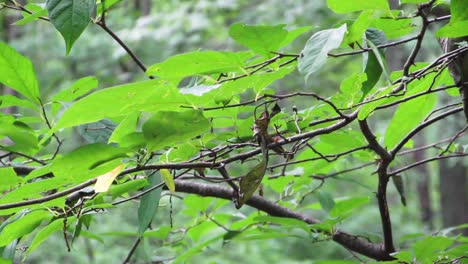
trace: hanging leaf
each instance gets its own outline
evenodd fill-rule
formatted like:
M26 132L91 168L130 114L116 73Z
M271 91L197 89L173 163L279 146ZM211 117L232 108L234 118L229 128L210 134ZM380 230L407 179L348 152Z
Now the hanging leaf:
M96 4L96 0L48 0L46 5L50 20L54 26L60 33L65 40L66 48L66 52L68 55L74 43L86 28L90 21L92 15L95 9Z
M170 191L172 193L176 192L175 191L175 184L174 179L172 174L169 170L165 169L161 169L160 172L163 180Z
M108 172L98 177L95 186L95 191L96 193L107 192L113 181L122 170L123 168L123 164L121 164L111 171Z
M309 76L323 68L322 66L324 65L328 56L328 52L339 47L340 46L346 32L347 28L346 24L344 24L338 28L323 30L316 33L308 40L304 48L301 53L302 55L299 60L298 69L305 78L306 82Z
M404 185L402 177L399 175L394 175L393 177L392 175L392 180L401 198L401 201L404 206L406 206L406 201Z
M265 174L267 165L265 160L263 159L260 163L255 166L252 170L248 172L248 174L241 179L238 197L235 203L237 209L241 208L244 203L251 198L254 193L260 185L261 182Z
M140 201L140 205L138 209L139 233L141 236L148 227L153 219L153 218L157 211L159 205L159 201L161 196L161 188L156 188L156 189L142 196ZM158 171L148 177L149 185L143 190L147 190L152 187L159 185L161 182L161 178Z

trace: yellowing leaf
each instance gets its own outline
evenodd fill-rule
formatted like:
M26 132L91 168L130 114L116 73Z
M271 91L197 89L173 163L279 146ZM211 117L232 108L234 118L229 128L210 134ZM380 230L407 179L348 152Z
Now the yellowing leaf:
M160 172L161 175L163 180L170 191L172 193L176 192L175 191L175 183L172 175L169 170L165 169L161 169Z
M111 171L108 172L98 177L95 186L95 192L97 193L106 192L109 188L116 177L122 170L123 168L123 164L121 164Z

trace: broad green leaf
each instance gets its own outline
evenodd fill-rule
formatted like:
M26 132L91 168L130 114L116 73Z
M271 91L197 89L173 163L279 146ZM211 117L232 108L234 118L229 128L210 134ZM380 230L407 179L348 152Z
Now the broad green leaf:
M330 217L343 219L348 217L353 213L357 210L356 209L364 205L369 203L371 201L371 197L367 196L361 196L357 197L351 197L344 199L337 199L334 206L331 210L329 214Z
M349 30L348 34L346 34L344 42L348 44L348 45L352 45L357 42L360 43L362 42L362 39L366 31L369 26L373 12L372 10L364 10L366 11L362 11L358 18L357 18L349 28Z
M386 103L392 99L386 98L382 98L384 99L377 100L367 103L361 107L361 108L358 114L358 120L362 120L368 117L377 107ZM376 93L372 98L380 98L385 96L389 94L396 88L400 85L398 84L394 84L396 85L391 85L384 88L379 89Z
M363 93L362 98L363 100L365 97L375 85L378 81L383 71L383 65L379 62L379 58L383 60L385 59L384 50L374 49L365 56L364 55L365 72L367 76L367 80L363 83L361 89ZM366 38L369 42L367 44L376 46L381 45L386 43L387 41L384 35L381 31L371 28L366 31Z
M341 82L340 87L341 93L334 96L334 99L336 99L345 107L350 107L359 101L362 96L361 88L363 83L368 79L365 73L355 73L345 79Z
M231 26L229 30L229 34L234 40L252 50L267 57L271 57L275 55L271 52L277 52L288 34L288 30L284 29L285 25L284 24L272 26L261 25L259 26L254 26L246 25L242 23L236 23Z
M112 121L106 118L92 123L79 125L76 129L79 135L85 139L89 143L107 143L112 134L114 129L116 128L116 124Z
M439 37L443 37L454 38L466 36L468 35L468 20L462 20L464 21L460 21L452 22L442 27L436 31L436 36Z
M167 151L160 157L160 161L164 163L179 162L185 161L191 157L199 153L200 147L196 142L195 143L196 139L192 141L194 142L188 142L180 144L177 145L171 148Z
M438 259L439 254L436 253L444 250L454 243L453 239L447 237L437 236L432 237L427 237L422 240L416 242L413 246L414 253L417 261L423 263L429 263Z
M363 10L390 10L387 0L373 0L359 1L337 0L327 0L327 4L330 9L336 13L346 13L358 11Z
M174 143L183 142L209 131L210 127L210 123L203 115L202 111L188 110L190 111L178 112L160 111L153 115L143 126L143 133L148 142L149 148L152 150L160 149L161 147L168 146Z
M5 168L0 168L0 192L3 191L8 190L22 181L22 178L18 177L13 168L12 167L9 167Z
M303 221L297 219L285 217L265 216L256 216L253 221L262 222L269 222L267 223L275 224L287 227L296 227L305 229L309 229L310 225Z
M306 26L302 27L296 28L295 29L288 31L287 35L283 41L281 43L279 47L280 48L284 47L288 45L298 38L301 35L307 32L312 29L312 26Z
M468 34L468 2L464 0L450 0L450 7L451 15L450 22L446 25L440 28L436 33L436 37L449 37L451 38L467 36Z
M301 53L302 57L299 59L298 68L301 74L305 76L306 82L310 75L320 70L325 63L328 56L328 52L339 47L340 46L347 29L346 24L344 24L338 28L323 30L316 33L308 40L304 48Z
M137 127L138 121L140 114L139 112L135 112L126 116L118 125L113 131L108 141L109 143L116 142L114 143L119 143L124 137L124 136L132 133L135 132Z
M84 77L78 80L71 85L67 88L59 92L55 95L52 97L52 101L60 101L69 102L74 100L84 95L98 86L98 80L93 76L87 76L89 77Z
M31 61L3 42L0 42L0 82L9 87L15 90L33 102L39 105L39 91L37 78Z
M468 3L464 0L452 0L450 1L450 5L451 17L450 22L454 22L468 20Z
M0 96L0 108L13 107L11 106L29 108L34 110L38 109L36 108L38 107L31 102L27 100L21 99L15 96L11 95L2 95L4 96Z
M66 110L57 124L49 134L63 128L94 122L106 118L122 116L126 116L132 113L145 111L149 112L161 110L180 109L179 105L183 104L186 102L176 89L164 82L151 80L147 81L126 84L113 87L98 91L87 96L74 103L70 108Z
M38 138L34 130L24 123L16 120L11 116L4 115L0 117L0 138L7 137L15 144L11 145L2 145L7 143L7 142L0 144L0 148L7 150L33 155L39 150L38 142Z
M249 53L243 52L239 53L231 52L205 51L196 51L173 56L160 63L150 66L147 71L147 75L160 77L160 78L173 81L176 85L185 77L197 75L205 75L229 72L234 71L240 71L244 65L244 61L252 55Z
M142 196L140 201L140 205L138 209L139 234L141 236L145 231L148 227L153 219L153 218L156 213L159 206L159 202L161 195L161 188L158 188ZM161 183L161 178L159 172L155 172L148 177L149 184L143 189L145 190L158 185Z
M334 208L335 204L335 202L333 198L330 193L322 191L317 191L316 194L316 196L321 206L324 211L329 212Z
M46 6L51 21L54 26L60 33L65 40L66 48L66 52L68 55L74 43L86 28L91 19L95 9L96 4L96 0L48 0Z
M47 211L39 210L38 211L34 211L27 214L15 221L6 225L3 229L0 234L0 247L7 245L15 239L19 238L30 233L45 219L51 217Z
M385 146L389 149L393 148L413 129L429 114L434 107L437 101L437 96L434 94L427 94L429 95L421 96L409 101L402 104L398 107L386 131L385 136Z
M24 184L17 188L7 193L0 198L0 204L4 204L26 200L34 198L42 197L44 192L49 191L54 189L58 189L64 186L69 186L71 185L70 181L64 178L48 178L42 180L33 182L26 184Z
M367 144L365 139L362 134L356 131L350 130L348 131L338 131L328 134L320 135L320 142L317 146L317 151L322 151L323 143L330 145L330 147L327 146L330 151L335 153L345 151L351 149L364 146ZM321 154L330 154L325 152Z
M25 258L35 249L54 233L63 229L64 227L64 219L62 218L54 221L43 228L37 233L29 246L25 254ZM76 219L75 215L67 218L67 222L68 224L73 223Z
M108 10L113 6L116 4L117 4L123 0L106 0L104 1L100 1L102 2L98 4L97 9L97 14L102 14L103 11L107 11Z
M72 181L81 181L104 174L115 168L119 164L121 159L127 156L126 149L118 148L108 145L100 143L96 143L79 147L71 152L62 157L56 158L53 162L51 169L55 177L62 178L66 178Z
M32 12L32 14L31 14L27 12L23 12L23 17L22 19L15 22L15 25L24 25L36 20L40 17L47 17L48 13L46 9L44 9L40 6L35 4L28 4L24 7L28 10Z
M112 183L122 170L123 169L123 165L121 164L112 170L98 177L94 187L96 193L107 192Z
M153 230L144 232L144 237L151 237L151 238L155 237L162 240L165 240L170 233L171 229L171 227L169 226L159 226L159 227Z
M384 18L376 19L372 20L371 26L380 30L384 32L386 37L389 39L393 39L397 38L402 37L412 32L416 27L413 22L411 18L405 19L400 18L398 19Z
M173 193L176 191L175 188L175 184L174 179L172 174L169 170L165 169L161 169L160 172L162 178L166 185L172 194Z

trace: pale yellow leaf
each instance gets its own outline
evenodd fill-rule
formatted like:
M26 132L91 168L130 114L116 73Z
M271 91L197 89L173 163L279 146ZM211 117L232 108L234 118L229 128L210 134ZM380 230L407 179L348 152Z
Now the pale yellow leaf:
M97 193L106 192L109 188L111 185L113 181L122 170L123 168L123 164L121 164L111 171L108 172L98 177L95 186L95 192Z
M169 170L165 169L161 169L160 172L161 175L163 180L170 191L172 193L176 192L175 191L175 183L172 175Z

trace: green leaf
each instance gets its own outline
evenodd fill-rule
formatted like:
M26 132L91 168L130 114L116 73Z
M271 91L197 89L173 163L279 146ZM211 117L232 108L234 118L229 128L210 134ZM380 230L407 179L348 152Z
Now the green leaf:
M20 93L31 101L39 105L39 91L37 78L31 61L3 42L0 42L0 82Z
M74 43L85 29L89 23L95 9L96 4L96 0L48 0L46 6L51 22L64 38L66 46L66 52L68 55Z
M173 263L186 263L186 260L198 253L198 252L203 250L204 248L213 243L219 240L222 240L226 233L221 234L198 244L193 246L188 250L181 254L175 259L174 259Z
M327 4L330 9L336 13L346 13L358 11L363 10L390 10L387 0L373 0L359 1L337 0L327 0Z
M325 63L328 56L328 52L339 47L340 46L347 29L346 24L344 24L338 28L324 30L316 33L308 40L304 48L301 53L302 57L299 59L298 68L302 75L304 75L306 82L310 75L320 70Z
M439 254L435 253L444 250L454 243L453 239L447 237L438 236L434 237L427 237L422 240L418 241L413 245L413 249L415 254L416 260L421 263L429 263L438 259Z
M135 179L137 180L133 180L120 184L116 185L112 185L107 193L111 194L113 199L122 195L129 192L138 190L147 185L148 181L145 179Z
M334 200L330 193L322 191L317 191L316 194L317 199L318 199L321 206L324 211L329 212L334 208L335 204Z
M153 218L156 213L159 206L159 202L161 195L161 188L158 188L142 196L140 201L140 205L138 209L139 233L140 236L144 234L145 231L148 227L153 219ZM161 182L161 178L159 172L155 172L148 177L148 181L149 183L144 190L146 190L152 187L159 185Z
M163 180L170 191L172 193L174 193L176 191L175 188L175 184L174 179L172 174L169 170L165 169L161 169L160 172L161 175Z
M71 85L67 88L61 91L52 97L53 102L54 101L58 101L69 102L74 100L84 95L98 86L98 80L93 76L87 76L89 77L84 77L78 80Z
M367 196L362 196L358 197L351 197L344 199L337 199L334 206L331 210L329 214L330 217L343 219L349 217L352 213L356 212L356 209L364 205L369 203L371 201L371 197Z
M186 103L175 87L171 87L166 82L151 80L147 81L126 84L113 87L98 91L87 96L74 103L70 108L66 110L57 124L48 135L59 130L59 129L97 121L107 118L122 116L126 116L132 113L144 111L149 112L163 110L180 109L179 105Z
M206 51L191 52L172 56L161 63L155 64L149 67L146 73L151 76L157 76L163 79L171 80L176 85L185 77L197 75L205 75L235 71L241 70L244 65L244 61L252 54L244 52L238 53L230 52Z
M25 258L26 257L35 249L41 244L50 236L54 233L64 228L64 220L63 218L54 221L43 228L37 233L32 241L25 254ZM76 219L75 215L67 218L67 222L68 224L73 223Z
M0 247L7 245L14 240L30 233L45 219L50 217L49 213L46 211L39 210L41 211L34 211L27 214L15 221L6 225L3 229L0 234Z
M0 137L5 136L16 144L5 146L4 143L0 144L0 148L6 150L19 152L21 153L33 155L39 150L38 142L38 138L34 130L24 123L16 120L11 116L3 115L5 116L0 116Z
M389 39L393 39L397 38L402 37L412 32L416 27L412 19L408 18L409 19L397 18L399 19L384 18L379 19L373 19L371 25L371 26L380 30L384 32L386 37Z
M464 0L452 0L450 1L450 5L451 17L450 22L454 22L468 20L468 3Z
M412 3L416 4L423 3L427 2L427 0L400 0L400 2L401 4L406 3Z
M436 31L436 36L439 37L443 37L454 38L466 36L468 35L468 20L463 20L465 21L460 21L452 22L440 28Z
M259 26L252 26L246 25L242 23L236 23L231 26L229 30L229 34L234 40L252 50L267 57L271 57L273 56L272 52L277 52L288 34L288 30L284 29L285 25L284 24L272 26L261 25Z
M22 181L22 178L18 177L12 167L8 167L6 168L0 168L0 192L3 191L11 189L14 186L18 184Z
M398 107L386 131L385 136L385 146L389 149L393 148L413 129L429 114L434 107L437 101L437 96L434 94L427 94L429 95L421 96L409 101L402 104Z
M11 95L2 95L4 96L0 96L0 108L4 108L13 106L20 107L29 108L35 110L37 109L37 106L32 103L32 102L18 98L18 97Z
M202 111L192 111L178 112L160 111L153 115L143 126L143 133L148 142L149 148L152 150L160 149L161 147L168 146L174 143L183 142L209 131L210 127L210 123L203 115Z
M334 99L339 100L344 107L352 107L355 103L359 101L362 96L361 88L363 83L368 79L365 73L356 73L351 75L342 81L340 85L340 89L342 93L335 95Z
M280 48L284 47L288 45L295 40L301 35L307 32L312 29L312 26L306 26L302 27L296 28L295 29L288 31L287 35L283 41L281 43L279 47Z
M135 112L126 116L118 125L113 131L108 141L109 143L113 142L117 143L121 142L124 137L136 131L137 125L140 114L139 112Z
M383 50L379 50L375 48L365 56L364 56L365 66L366 64L364 72L365 72L367 76L367 80L363 83L361 89L363 93L362 98L363 100L365 97L375 85L378 81L383 71L383 68L379 60L379 59L385 59L384 52ZM370 42L369 45L374 45L374 47L380 45L385 44L387 41L384 34L381 31L371 28L366 31L366 39Z
M46 9L44 9L40 6L35 4L28 4L23 7L32 12L32 14L31 14L27 12L23 12L23 19L19 20L15 22L15 25L24 25L36 20L40 17L47 17L48 13Z
M71 152L60 158L56 158L53 162L51 169L55 177L62 178L66 178L72 181L83 181L87 179L101 175L110 171L120 164L121 159L127 156L126 149L119 148L101 143L96 143L79 147Z
M386 103L390 100L392 99L388 98L384 98L382 99L373 101L365 104L361 109L358 114L358 120L362 120L368 117L377 107ZM371 98L380 98L385 96L389 94L396 88L400 85L398 84L394 84L396 85L391 85L384 88L379 89L379 91Z
M357 42L360 43L362 42L362 39L366 31L369 26L373 12L372 10L366 10L361 12L359 16L349 28L349 31L344 40L348 45L351 45Z

